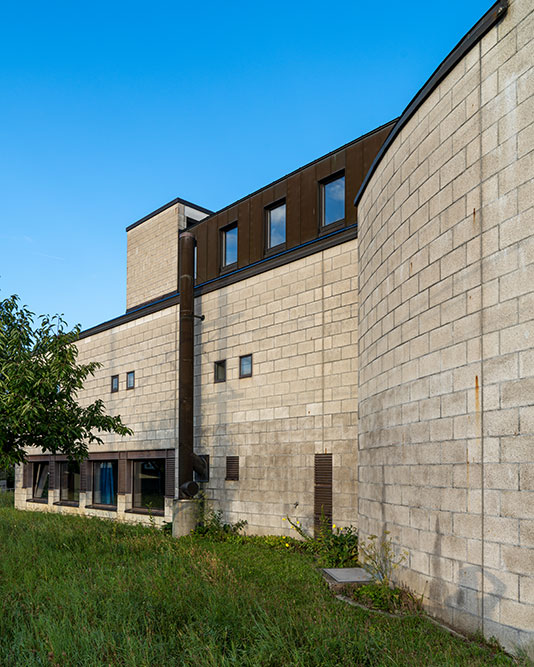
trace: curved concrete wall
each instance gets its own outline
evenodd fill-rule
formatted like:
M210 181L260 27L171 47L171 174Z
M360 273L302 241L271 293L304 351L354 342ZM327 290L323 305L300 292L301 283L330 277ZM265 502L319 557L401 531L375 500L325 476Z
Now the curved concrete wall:
M388 530L396 546L409 551L409 561L402 575L407 584L424 595L431 611L456 626L497 636L509 648L534 641L534 256L533 219L534 131L534 16L531 0L511 0L507 16L466 54L419 108L388 149L364 191L358 210L360 283L359 330L359 511L361 536Z

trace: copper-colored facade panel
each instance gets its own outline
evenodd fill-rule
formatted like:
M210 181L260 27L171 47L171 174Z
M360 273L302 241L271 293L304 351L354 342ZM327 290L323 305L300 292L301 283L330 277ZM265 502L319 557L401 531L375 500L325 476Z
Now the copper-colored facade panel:
M249 214L250 200L248 199L242 201L237 208L238 230L238 267L242 267L247 266L250 262L250 225Z
M331 157L328 157L319 161L315 166L315 177L317 181L321 181L329 177L334 171L332 167L332 161Z
M345 169L346 163L346 149L342 149L335 153L331 157L331 167L332 173L335 173Z
M364 177L363 164L363 147L362 142L346 148L345 171L345 219L347 225L353 224L356 220L356 210L353 204L354 199L362 182Z
M286 248L290 248L298 246L300 242L300 174L291 175L287 180L286 209Z
M250 264L258 261L263 258L264 231L264 225L263 202L262 194L260 193L250 198L249 219L249 254Z
M205 280L210 280L216 278L219 274L220 270L219 229L219 216L215 216L206 222L207 232L207 247L206 254L207 258Z
M197 263L196 284L199 284L207 280L208 245L208 225L197 225L194 229L194 233L197 243Z
M317 183L315 165L313 165L301 171L300 188L300 241L301 243L314 239L318 234L318 216L317 212L318 200L318 187ZM289 224L294 224L293 221L288 221Z

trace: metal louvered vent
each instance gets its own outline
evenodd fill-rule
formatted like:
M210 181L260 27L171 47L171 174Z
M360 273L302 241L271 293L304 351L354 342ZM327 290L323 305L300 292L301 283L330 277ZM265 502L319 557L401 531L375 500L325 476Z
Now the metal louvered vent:
M315 454L314 477L314 528L316 535L321 527L321 520L331 529L332 523L332 454Z
M165 496L170 498L174 497L175 477L175 450L173 449L168 451L165 463Z
M226 475L225 480L230 481L239 481L239 456L226 456Z

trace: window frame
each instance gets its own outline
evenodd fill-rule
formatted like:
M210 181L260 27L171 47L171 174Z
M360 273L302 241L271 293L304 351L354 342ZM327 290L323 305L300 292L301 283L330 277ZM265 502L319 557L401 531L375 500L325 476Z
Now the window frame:
M253 373L253 357L252 353L248 353L250 354L241 355L239 358L239 378L248 378L252 377ZM242 360L249 357L250 357L250 373L244 374L242 372Z
M118 488L118 459L110 459L108 460L93 460L88 462L92 465L91 472L92 485L91 496L93 506L101 507L112 510L117 508ZM116 503L109 503L97 502L95 498L96 489L95 478L96 480L95 467L104 463L111 463L114 473L113 476L115 487L113 495L115 498ZM100 489L100 494L102 493Z
M238 220L231 223L220 228L219 232L220 236L220 270L223 272L227 272L237 268L239 255L238 250L239 231L238 224ZM226 248L227 250L226 234L234 229L236 230L236 258L234 262L226 263Z
M126 374L126 388L127 390L131 390L135 389L135 371L128 371ZM129 386L129 379L130 375L133 379L133 383L132 386Z
M57 467L56 475L59 477L59 504L64 504L77 506L79 505L81 489L81 468L80 464L74 461L61 461L56 463ZM78 475L78 482L77 499L63 498L64 491L69 492L69 483L67 482L67 488L64 484L64 467L67 467L66 476L67 480L69 479L71 475ZM78 468L77 472L69 469L69 466L76 465L76 463ZM74 489L73 493L76 494L76 490Z
M119 375L112 375L111 378L111 393L118 393L119 391L119 383L120 385ZM117 385L115 389L114 387L114 380L116 380Z
M216 361L214 363L214 383L222 383L226 382L227 376L226 358L222 360ZM218 379L217 374L217 368L219 367L224 368L224 379Z
M163 515L165 510L166 472L167 461L166 458L155 457L153 458L146 458L133 459L131 462L131 482L132 504L132 512L152 512L156 515ZM158 461L163 463L163 470L160 479L163 490L161 496L162 502L160 507L155 507L149 508L146 506L139 506L135 504L136 500L136 466L148 463L154 464ZM140 491L138 495L142 495Z
M345 224L346 190L345 169L341 169L318 182L319 188L318 194L319 226L319 232L322 233L326 230L330 231L339 227L343 227ZM343 217L329 223L325 223L325 187L342 178L344 179L344 200Z
M31 499L36 502L48 503L49 498L51 489L50 488L50 461L34 461L32 464L32 494ZM40 466L47 466L46 479L43 485L43 489L46 493L46 495L36 496L35 492L37 484L37 480L36 478L39 465Z
M287 205L286 198L284 197L270 204L264 208L264 246L265 250L263 254L267 255L275 253L285 249L287 241ZM270 221L271 212L280 207L284 206L285 210L284 227L284 241L276 245L272 246L269 244L270 240Z

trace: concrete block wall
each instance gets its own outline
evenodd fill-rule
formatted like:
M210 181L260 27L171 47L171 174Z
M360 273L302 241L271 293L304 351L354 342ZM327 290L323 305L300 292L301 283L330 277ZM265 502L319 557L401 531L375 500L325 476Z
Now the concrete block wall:
M178 306L174 306L78 341L79 362L98 361L102 364L93 377L87 380L80 398L81 404L88 404L99 398L104 401L106 411L112 415L120 414L124 423L134 430L134 434L123 438L115 434L101 434L103 445L90 445L89 452L105 452L174 449L177 436L177 361L178 339ZM19 474L16 485L15 505L20 509L41 511L45 510L63 513L77 513L119 519L124 521L149 522L149 517L124 512L132 507L131 493L118 496L117 512L85 508L92 502L89 494L80 493L80 507L57 506L52 503L59 501L59 490L50 492L49 505L26 503L31 496L31 489L22 489L22 479ZM172 501L166 498L165 518L156 517L156 523L170 520L172 516ZM126 390L126 373L135 370L135 389ZM119 391L111 394L111 379L112 375L119 375ZM29 455L41 454L40 449L28 450Z
M405 125L373 174L358 210L360 254L359 518L362 537L388 529L397 548L409 550L409 563L402 576L411 587L424 595L429 610L457 627L495 636L510 648L533 645L534 637L534 354L534 240L533 236L534 174L534 8L529 0L511 0L507 14L456 66Z
M248 521L248 531L260 534L282 534L289 531L284 515L297 516L308 530L313 528L314 478L314 454L333 453L333 521L341 525L356 525L357 330L357 241L353 240L332 248L210 293L195 299L196 311L205 315L205 321L196 323L195 360L195 451L210 455L210 481L206 490L214 505L224 510L226 519ZM240 481L225 481L226 456L240 456ZM251 378L239 378L239 356L253 354L253 373ZM214 384L214 362L224 359L227 365L227 382Z
M178 290L178 238L179 230L185 228L186 224L185 208L183 204L177 203L129 230L127 234L127 294L126 305L128 309L174 291Z

